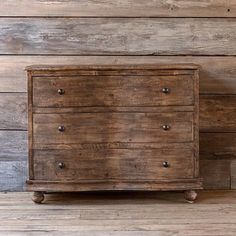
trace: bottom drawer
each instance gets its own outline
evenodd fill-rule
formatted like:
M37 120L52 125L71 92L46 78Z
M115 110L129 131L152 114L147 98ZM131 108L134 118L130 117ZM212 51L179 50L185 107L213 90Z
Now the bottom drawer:
M166 150L152 149L113 149L93 150L82 149L78 150L34 150L34 180L62 181L91 180L107 180L111 179L124 180L146 180L169 179L177 179L192 178L194 171L194 163L193 150L189 149L170 149Z

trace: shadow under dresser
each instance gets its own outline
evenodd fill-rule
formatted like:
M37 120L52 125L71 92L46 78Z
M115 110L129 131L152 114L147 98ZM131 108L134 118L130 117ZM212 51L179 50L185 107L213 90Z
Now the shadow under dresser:
M169 65L104 65L96 66L92 65L64 66L31 66L26 68L28 75L28 106L29 128L29 180L27 180L27 187L29 191L34 191L33 201L40 204L44 199L44 193L51 192L74 191L125 190L145 191L168 190L180 190L185 191L185 199L191 202L195 200L197 196L195 190L202 188L202 181L199 177L199 75L198 66L191 64Z

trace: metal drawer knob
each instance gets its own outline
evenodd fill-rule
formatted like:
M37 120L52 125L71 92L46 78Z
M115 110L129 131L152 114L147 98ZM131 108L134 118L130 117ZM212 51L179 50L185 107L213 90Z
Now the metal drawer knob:
M166 161L163 162L163 167L166 168L168 168L170 166L168 162Z
M162 126L163 130L168 131L170 129L170 125L164 125Z
M58 165L59 168L62 169L66 166L65 165L63 162L59 162Z
M63 89L58 89L57 91L59 95L61 95L65 94L65 90Z
M170 92L169 88L163 88L162 91L165 95L166 94L170 93Z
M59 126L58 129L59 132L64 132L65 131L65 127L62 125L63 126Z

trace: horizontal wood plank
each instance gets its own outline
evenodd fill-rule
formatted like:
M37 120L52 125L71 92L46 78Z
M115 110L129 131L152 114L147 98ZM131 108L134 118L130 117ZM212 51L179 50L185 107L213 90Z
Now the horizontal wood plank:
M0 191L22 191L24 190L25 184L27 177L27 161L1 161L0 159Z
M236 120L233 118L236 117L236 110L235 106L236 102L236 95L200 95L200 131L205 132L236 132ZM2 93L0 96L0 129L13 129L27 130L27 113L26 109L27 105L27 95L24 93Z
M107 18L4 18L0 18L0 54L47 54L60 55L64 54L79 55L236 55L235 41L236 33L236 18L213 19L209 18Z
M204 132L236 132L236 105L235 107L236 101L236 96L230 96L232 95L225 96L203 95L202 95L200 99L200 130Z
M27 128L27 101L26 97L27 97L25 93L0 93L0 129L21 130L26 130Z
M229 159L236 159L236 133L200 133L200 153L201 159L215 160L222 159L220 160Z
M200 74L200 94L236 94L236 82L235 78L236 70L236 57L222 57L214 56L210 57L194 56L125 56L0 56L0 64L2 65L0 68L0 92L26 92L26 73L23 69L27 66L35 64L60 65L80 64L84 65L89 64L113 64L117 65L122 64L141 64L145 63L156 64L163 64L184 63L193 63L201 65Z
M203 179L203 188L206 189L230 189L231 187L231 179L230 172L231 174L230 167L231 161L229 160L200 160L200 170L201 176Z
M186 0L179 1L177 0L169 1L149 0L145 1L139 0L118 0L120 1L106 0L101 1L93 0L66 0L68 1L61 0L57 1L45 0L44 1L40 0L5 0L1 2L0 16L78 16L87 16L132 17L157 17L162 16L173 17L231 17L236 16L236 4L234 0L226 1L228 0L213 0L215 1L207 0L202 1Z
M1 148L0 153L0 161L26 161L28 156L27 143L28 136L26 131L7 131L1 130L0 133L0 144Z

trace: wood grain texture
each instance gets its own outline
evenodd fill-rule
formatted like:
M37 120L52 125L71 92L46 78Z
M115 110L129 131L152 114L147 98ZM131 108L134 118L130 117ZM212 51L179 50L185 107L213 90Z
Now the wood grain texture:
M57 181L74 181L76 182L80 180L102 180L107 181L115 179L121 182L125 180L132 181L142 180L146 182L149 180L156 181L165 179L166 180L176 179L193 178L194 160L192 149L171 149L167 150L149 149L101 149L96 151L84 149L82 150L34 150L34 177L36 180ZM166 160L169 164L169 168L164 168L163 163ZM64 167L59 169L59 163L63 163Z
M197 64L201 66L200 73L200 94L236 94L236 82L235 78L236 70L236 58L231 56L227 57L222 57L214 56L210 57L194 56L24 56L18 55L20 56L0 56L0 64L2 65L0 68L0 92L26 92L26 74L24 70L26 66L37 64L58 65L76 65L95 64L93 65L102 64L112 64L116 65L121 64L142 64L146 63L157 64L163 64L184 63L188 62Z
M236 122L234 118L236 115L235 107L236 101L236 95L200 95L200 131L205 132L236 132ZM3 94L3 92L0 96L1 97L0 102L0 121L1 119L0 129L21 129L26 130L27 128L26 100L27 100L25 93L9 93Z
M41 54L60 55L64 54L79 55L236 55L235 43L236 31L236 20L232 18L215 19L207 18L111 18L29 18L0 18L0 54Z
M33 101L33 106L42 107L61 107L102 106L129 106L140 106L144 107L147 106L178 105L194 105L194 98L193 89L194 81L193 76L189 75L161 76L155 75L131 76L127 75L123 76L120 75L112 76L107 75L103 76L97 75L95 76L78 76L56 77L34 77L33 84L33 92L34 96ZM164 94L161 89L168 88L168 94ZM58 88L65 92L62 95L58 94Z
M74 236L80 235L87 236L148 236L171 236L175 235L194 236L198 235L217 236L234 236L236 228L235 210L236 196L235 191L202 191L199 195L199 200L194 204L185 204L182 193L123 193L110 194L98 193L89 194L84 193L62 194L47 194L46 199L48 203L39 206L30 202L30 193L0 193L0 235L35 236L49 235Z
M1 3L0 16L45 16L43 17L52 16L65 16L69 17L74 16L84 16L89 17L93 16L126 17L158 17L162 16L171 17L236 17L236 4L234 0L202 0L198 1L190 0L185 0L181 1L175 0L168 1L164 0L149 0L145 1L139 0L116 0L118 1L106 0L101 1L93 0L66 0L68 1L60 0L55 1L49 0L6 0Z
M193 113L180 112L176 113L117 113L108 112L104 113L100 113L48 114L33 114L33 139L35 144L44 144L48 143L55 144L92 143L96 143L137 142L184 142L193 141ZM65 130L63 133L58 131L59 126L63 126ZM169 130L163 130L163 125L171 126Z
M27 113L26 94L24 93L0 93L0 129L17 130L26 130L27 124Z
M230 171L231 175L231 189L236 190L236 160L233 160L231 163L231 173Z
M1 130L0 133L0 144L1 148L0 155L0 161L26 161L28 156L27 147L27 132L25 131L17 131Z
M231 161L229 160L200 160L200 172L203 179L203 185L204 189L230 189L231 187L231 170L230 172L231 165Z
M1 161L0 159L0 190L3 191L22 191L24 190L27 177L27 162L26 160L22 161Z
M223 96L207 95L202 95L200 101L200 125L201 131L206 132L212 131L217 132L236 132L236 118L235 120L236 114L236 96L228 95Z
M201 159L205 159L212 160L212 161L220 159L221 160L231 160L236 159L236 133L200 133L200 155ZM235 173L236 175L236 171L235 169Z

